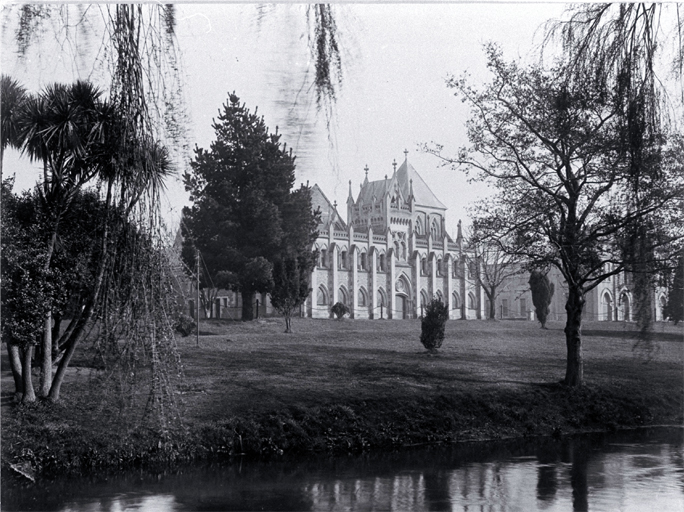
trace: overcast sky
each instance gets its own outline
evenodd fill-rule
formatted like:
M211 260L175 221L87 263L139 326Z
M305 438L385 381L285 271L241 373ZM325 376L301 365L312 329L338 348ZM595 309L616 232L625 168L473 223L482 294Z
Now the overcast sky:
M402 162L406 148L409 160L447 208L448 231L454 233L459 218L467 222L466 207L487 191L467 183L462 173L443 168L436 157L418 152L418 144L434 141L444 145L449 154L467 143L464 126L469 112L444 84L447 77L469 71L475 84L488 80L482 45L490 40L500 44L506 57L534 60L546 20L559 17L565 5L557 3L377 4L335 4L343 63L343 81L330 130L326 127L325 116L316 110L309 79L313 70L308 45L305 5L207 4L177 4L177 35L186 80L184 91L189 119L189 144L207 148L214 137L211 121L232 90L251 108L258 107L273 131L276 125L297 156L297 182L318 183L331 201L336 200L345 219L349 179L356 198L368 164L370 181L392 174L392 161ZM15 56L9 29L3 35L1 69L17 78L32 92L55 80L69 81L77 74L58 49L41 49L41 54L19 64ZM33 185L40 173L11 153L6 155L4 171L9 176L16 168L18 189ZM165 207L172 219L188 201L179 179L169 183Z

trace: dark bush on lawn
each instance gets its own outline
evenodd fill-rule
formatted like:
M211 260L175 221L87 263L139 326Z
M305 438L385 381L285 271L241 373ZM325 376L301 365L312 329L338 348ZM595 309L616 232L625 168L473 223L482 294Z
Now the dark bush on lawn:
M444 303L439 299L433 299L427 305L424 316L421 323L421 334L420 341L426 349L432 352L441 347L444 338L445 328L445 324L448 318L448 305Z
M338 302L333 305L331 309L331 313L334 315L337 320L341 319L344 315L349 313L350 312L348 307L344 304L340 302Z
M189 316L182 313L179 317L175 326L175 330L183 336L185 337L195 332L196 324L193 319Z

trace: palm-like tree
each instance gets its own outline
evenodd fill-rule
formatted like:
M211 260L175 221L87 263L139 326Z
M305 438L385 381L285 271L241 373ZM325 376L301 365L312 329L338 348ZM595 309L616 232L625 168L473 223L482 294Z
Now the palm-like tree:
M106 192L105 208L122 207L127 216L145 192L157 192L163 185L163 180L170 172L171 166L167 150L149 137L140 134L134 124L109 103L101 99L102 93L90 83L79 81L71 85L55 84L44 89L41 94L26 101L17 120L17 139L23 154L43 162L43 183L39 190L51 226L44 265L45 270L49 270L58 237L60 221L84 186L97 182L104 183ZM54 346L64 353L53 384L52 379L53 342L52 337L52 312L47 312L43 333L40 393L57 401L65 371L86 324L92 317L102 284L110 245L109 215L105 215L105 222L94 284L84 308L72 322ZM24 357L24 401L35 400L30 379L30 360ZM32 346L26 352L33 352Z
M19 148L21 144L18 134L17 120L27 97L26 90L15 80L3 73L0 77L0 134L1 138L0 153L0 177L3 170L4 152L7 147ZM15 383L15 393L17 397L23 397L23 389L21 353L19 346L7 340L7 347L10 364Z
M42 93L25 101L17 121L17 138L23 154L27 154L32 160L41 160L43 164L43 185L40 191L50 225L50 233L43 270L49 271L58 235L60 221L83 186L97 176L100 162L94 156L93 150L105 142L107 129L113 111L101 98L101 92L90 83L79 81L71 85L57 84L47 86ZM52 311L48 308L43 333L40 393L44 396L48 396L52 379ZM32 401L30 375L26 375L26 359L24 369L25 401ZM28 347L28 352L32 352L33 347Z
M0 101L1 105L0 120L1 124L0 129L1 140L0 153L0 175L2 172L2 164L5 148L10 147L20 148L21 143L18 134L17 120L23 104L27 97L26 90L15 80L4 74L0 76Z

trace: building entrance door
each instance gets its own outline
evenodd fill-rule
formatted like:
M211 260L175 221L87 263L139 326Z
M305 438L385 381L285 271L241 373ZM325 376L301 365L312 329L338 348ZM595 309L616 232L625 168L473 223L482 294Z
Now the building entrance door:
M408 319L408 301L406 296L402 295L396 295L395 305L397 316L403 319Z

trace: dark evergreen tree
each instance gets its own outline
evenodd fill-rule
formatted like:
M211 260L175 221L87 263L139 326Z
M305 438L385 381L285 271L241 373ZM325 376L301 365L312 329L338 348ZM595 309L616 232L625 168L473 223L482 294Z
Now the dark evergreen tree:
M344 316L344 315L349 314L350 310L345 304L341 302L336 302L331 308L331 313L337 320L341 320Z
M229 288L240 292L243 300L242 319L250 321L253 317L254 293L272 292L272 263L280 259L300 256L304 250L310 250L311 237L316 228L307 187L292 191L295 179L295 158L280 141L279 131L270 134L263 118L248 109L235 94L230 94L213 126L217 134L208 151L199 147L195 149L195 158L191 163L192 171L184 175L185 186L193 205L183 209L184 258L189 267L194 267L194 248L199 250L208 272L200 281L200 287Z
M680 255L678 259L678 264L674 274L674 278L668 291L668 298L663 313L664 317L673 321L676 326L684 317L684 256Z
M428 351L433 352L440 348L443 342L445 331L445 325L448 318L448 304L443 303L439 298L430 301L427 305L425 310L425 314L421 321L421 335L420 340L423 345Z
M541 271L533 270L530 275L529 283L536 315L541 324L541 328L546 328L546 323L549 312L549 308L554 292L554 284L550 282L546 274L539 272Z

